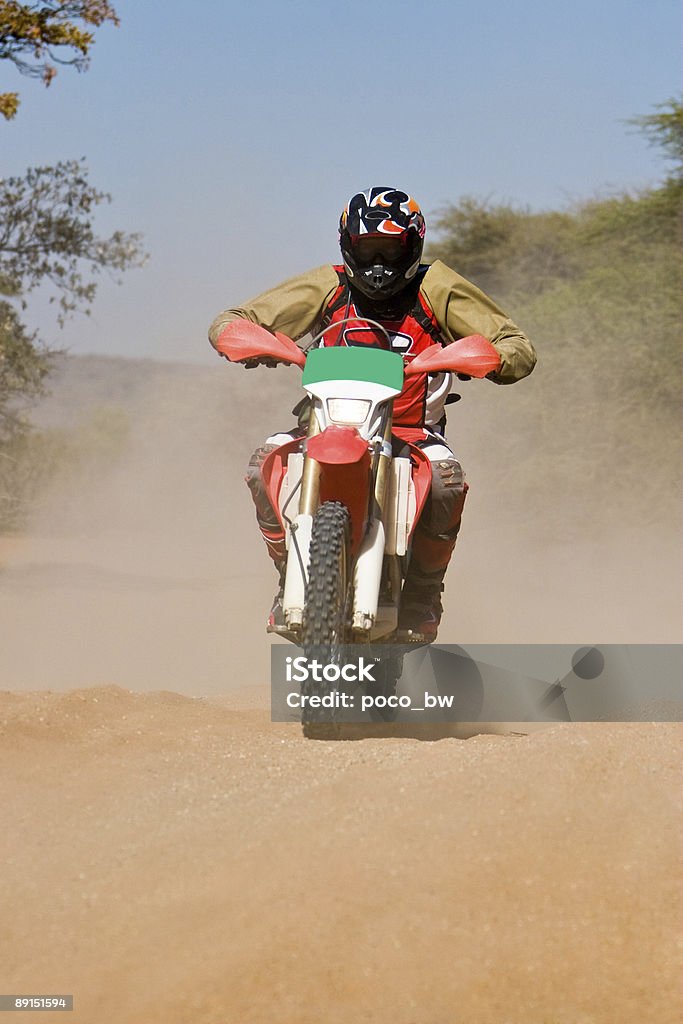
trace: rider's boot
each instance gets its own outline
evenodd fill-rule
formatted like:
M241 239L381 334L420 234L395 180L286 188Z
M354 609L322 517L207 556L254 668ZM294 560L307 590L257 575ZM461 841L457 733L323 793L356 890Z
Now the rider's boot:
M283 559L280 563L275 562L279 575L279 580L278 589L275 595L268 620L267 629L268 632L282 632L287 631L283 608L284 602L284 595L286 568L286 560Z
M280 632L286 629L283 610L283 606L286 560L286 547L284 530L268 497L261 473L262 466L266 458L278 445L268 444L260 447L254 452L250 460L245 479L254 500L258 525L279 576L279 585L269 614L267 628L269 632Z
M428 504L415 531L409 568L402 590L398 624L399 633L408 634L407 639L417 640L421 637L428 642L435 641L443 612L441 597L444 577L454 549L461 523L461 518L467 490L462 469L455 458L432 463L432 487Z
M447 568L429 572L412 566L402 589L398 625L399 632L408 634L416 639L420 637L432 642L436 638L443 611L441 596L443 589L443 579Z

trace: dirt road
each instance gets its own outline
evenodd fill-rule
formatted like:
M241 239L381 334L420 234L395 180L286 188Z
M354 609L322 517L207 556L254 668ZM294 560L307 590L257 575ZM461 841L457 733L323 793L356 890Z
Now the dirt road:
M530 736L481 736L466 740L369 739L344 743L305 742L293 725L272 725L256 691L219 702L165 693L143 695L108 686L59 694L4 694L0 700L3 922L0 955L3 992L72 992L78 1024L231 1024L239 1022L336 1022L584 1024L673 1024L680 1019L680 726L660 724L557 726Z
M681 919L681 726L666 724L561 725L527 735L478 735L469 739L375 736L344 743L304 742L296 726L270 724L266 703L269 662L263 623L274 582L240 477L247 454L262 437L262 425L207 406L205 378L189 384L142 397L140 419L133 422L129 456L47 503L27 536L0 539L0 892L0 993L73 994L75 1011L66 1018L28 1012L20 1020L93 1024L678 1024L680 1019ZM680 581L672 537L622 524L619 508L596 530L586 505L586 533L548 540L538 529L559 516L551 495L534 497L528 521L506 522L492 473L488 492L475 473L454 568L449 572L442 635L444 643L673 643L680 637Z

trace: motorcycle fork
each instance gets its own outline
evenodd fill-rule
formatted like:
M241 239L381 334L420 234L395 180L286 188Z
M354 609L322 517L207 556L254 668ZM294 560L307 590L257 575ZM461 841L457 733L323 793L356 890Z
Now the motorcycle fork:
M313 517L317 511L319 504L320 484L320 463L305 454L302 476L301 491L299 510L300 514L304 514ZM314 409L312 408L309 420L307 440L320 433L320 426Z
M395 596L400 590L400 581L396 590L396 567L392 564L396 559L387 559L385 552L386 543L384 521L385 506L388 495L392 458L392 408L390 404L383 413L381 440L376 443L371 466L371 484L369 496L368 527L363 543L357 557L354 575L354 593L353 628L357 636L369 639L378 622L378 613L383 579L388 576L392 603L397 602Z
M384 512L388 486L389 475L392 459L392 432L393 420L391 407L385 413L381 446L373 455L372 472L373 485L371 492L373 506L370 510L370 518L384 519Z
M375 500L378 514L384 523L385 517L385 507L389 486L389 479L393 458L392 438L393 420L393 403L387 411L387 417L384 427L382 451L378 456L377 474L375 480ZM384 572L390 597L390 603L399 608L403 578L401 560L395 555L384 555Z
M382 425L382 438L372 456L368 516L368 532L359 552L350 567L350 577L354 582L354 605L353 628L366 635L376 617L384 556L384 511L387 498L392 458L392 410L390 406L385 412ZM321 464L306 454L302 475L299 515L311 521L319 508ZM393 601L400 592L400 568L395 557L387 567ZM307 438L311 438L320 432L317 417L312 409ZM289 581L285 591L285 604L289 607ZM301 613L297 611L292 621L299 622ZM359 559L365 564L365 572L360 572ZM361 586L362 594L358 590L362 580L365 584ZM294 603L303 607L300 599Z

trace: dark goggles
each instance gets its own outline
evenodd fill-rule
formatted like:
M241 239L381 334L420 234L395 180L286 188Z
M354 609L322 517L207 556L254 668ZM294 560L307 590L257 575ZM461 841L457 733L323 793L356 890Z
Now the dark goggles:
M377 263L389 264L398 263L405 256L407 249L407 231L400 235L392 236L374 233L365 235L351 236L351 246L353 255L359 266L371 266Z

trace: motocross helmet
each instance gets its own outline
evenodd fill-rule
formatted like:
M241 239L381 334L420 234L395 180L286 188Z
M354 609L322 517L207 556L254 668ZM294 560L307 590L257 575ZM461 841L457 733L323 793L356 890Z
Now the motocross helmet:
M339 227L340 243L345 269L351 285L372 301L383 302L402 291L416 274L420 263L425 235L425 220L416 201L406 192L390 187L371 187L352 196L341 215Z

